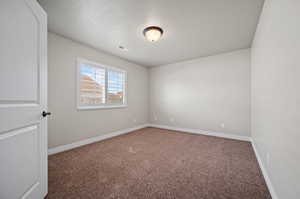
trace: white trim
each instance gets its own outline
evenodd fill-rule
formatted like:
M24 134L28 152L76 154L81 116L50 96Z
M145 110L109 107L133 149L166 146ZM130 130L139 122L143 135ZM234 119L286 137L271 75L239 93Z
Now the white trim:
M77 110L83 110L102 109L121 108L125 108L128 106L127 101L127 83L128 85L127 76L127 71L123 69L117 67L111 66L104 64L98 63L94 61L92 61L79 57L77 57L76 66L76 102L77 100L76 105ZM105 103L102 105L81 105L80 102L80 67L82 63L89 64L95 67L101 68L105 70ZM124 95L123 96L123 103L121 104L106 104L107 98L108 74L107 76L108 70L119 72L123 73L124 75L123 86L124 84L123 91Z
M193 129L185 128L175 127L164 125L153 124L149 124L150 127L152 127L171 130L177 131L190 133L197 134L212 136L225 138L239 140L251 142L251 138L247 136L242 136L230 134L220 132L206 131L208 130Z
M128 106L127 104L123 104L121 105L111 105L95 106L83 106L77 107L77 110L85 110L100 109L108 109L123 108L127 108Z
M120 130L103 135L102 135L95 137L90 138L76 142L70 144L59 146L54 148L48 149L48 155L52 155L57 153L65 151L82 146L96 142L110 138L120 135L124 134L140 129L150 126L147 124L143 124L145 125L142 125L131 128Z
M191 129L174 127L164 125L150 124L145 124L143 125L138 126L131 128L125 129L117 131L107 134L95 137L90 138L76 142L70 144L59 146L54 148L48 149L48 155L50 155L65 151L82 146L96 142L113 137L131 132L140 129L148 127L152 127L165 129L183 132L189 133L200 134L204 135L220 137L238 140L247 141L251 141L250 137L244 136L240 136L229 134L200 130Z
M251 140L252 146L253 148L257 159L263 175L266 182L268 188L272 197L272 199L279 199L279 198L276 193L273 185L270 178L264 165L263 166L263 162L262 159L261 159L255 144L253 139Z

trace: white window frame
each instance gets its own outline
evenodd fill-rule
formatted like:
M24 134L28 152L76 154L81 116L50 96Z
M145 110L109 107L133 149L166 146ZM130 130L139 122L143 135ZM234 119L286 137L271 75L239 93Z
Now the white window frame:
M82 58L77 58L77 69L76 74L77 72L76 84L77 84L76 88L77 98L77 109L80 110L103 109L122 108L128 107L127 102L127 71L124 70L117 67L110 66L92 61ZM81 64L89 64L94 67L104 68L105 70L105 96L107 99L107 86L108 88L107 79L107 70L111 70L124 73L124 83L123 81L124 87L123 104L113 104L93 105L81 105L80 102L80 68Z

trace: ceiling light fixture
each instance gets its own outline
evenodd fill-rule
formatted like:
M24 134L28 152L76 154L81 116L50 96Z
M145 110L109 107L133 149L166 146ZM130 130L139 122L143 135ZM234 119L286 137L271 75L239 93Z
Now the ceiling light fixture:
M159 27L155 26L152 26L145 28L143 32L143 33L147 40L151 42L155 42L159 40L163 34L163 30Z

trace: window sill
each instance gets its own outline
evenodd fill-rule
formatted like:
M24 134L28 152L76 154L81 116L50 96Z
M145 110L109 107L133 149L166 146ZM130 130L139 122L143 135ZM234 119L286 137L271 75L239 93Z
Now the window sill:
M128 106L126 105L107 105L103 106L83 106L77 107L77 110L90 110L105 109L112 109L125 108Z

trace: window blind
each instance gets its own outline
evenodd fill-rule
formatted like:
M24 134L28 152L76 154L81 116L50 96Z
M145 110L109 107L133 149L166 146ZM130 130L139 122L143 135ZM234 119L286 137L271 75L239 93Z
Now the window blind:
M80 104L83 105L95 105L104 104L105 102L105 70L104 68L94 67L89 65L81 64L80 69Z
M123 72L108 70L108 74L107 98L107 103L110 104L122 104L124 100L124 81L125 76Z

